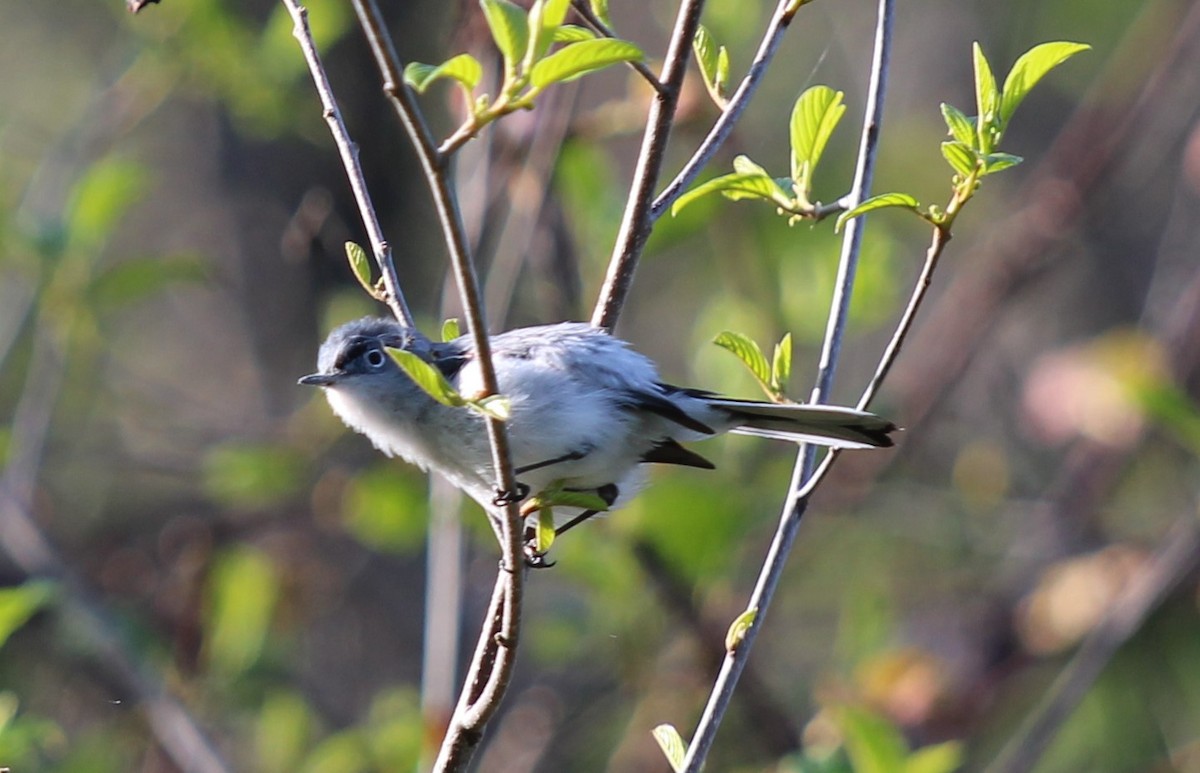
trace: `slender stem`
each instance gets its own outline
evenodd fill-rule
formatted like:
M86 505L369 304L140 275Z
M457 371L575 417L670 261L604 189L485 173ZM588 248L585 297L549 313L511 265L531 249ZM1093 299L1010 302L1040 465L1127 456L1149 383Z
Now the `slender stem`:
M707 756L775 593L807 507L810 494L817 482L811 474L814 456L803 446L798 452L787 499L757 582L746 607L757 611L757 617L736 649L727 653L684 762L685 773L698 773ZM862 200L871 182L886 87L894 5L894 0L879 0L874 54L867 106L854 185L847 199L851 206ZM862 233L848 231L844 240L837 289L825 346L826 353L813 395L817 401L824 397L836 366ZM830 452L822 469L828 469L836 455Z
M935 270L941 255L951 238L950 231L942 227L935 227L930 245L927 250L925 262L908 304L892 336L868 385L862 394L857 404L858 409L866 409L873 400L895 361L904 342L913 325L916 315L926 296Z
M601 19L592 11L589 3L582 0L572 0L572 6L582 19L597 33L608 38L617 38L615 32ZM665 93L667 87L663 84L648 66L643 61L631 61L627 63L644 78L649 85L661 94Z
M385 238L366 185L356 144L352 141L334 97L330 83L321 62L309 26L306 9L293 0L283 0L294 21L293 32L304 54L323 108L323 113L338 149L383 279L387 302L397 319L411 327L416 325L400 288L391 249Z
M657 220L684 191L713 157L728 137L758 88L799 6L794 0L780 0L749 69L704 140L683 168L654 201L650 211L651 220Z
M872 186L887 86L893 21L893 0L880 0L871 73L855 175L850 191L843 200L847 209L853 209L865 198ZM840 354L865 226L865 216L849 219L845 226L837 277L815 385L810 400L814 403L825 403L831 389Z
M636 268L652 225L650 212L653 194L660 172L691 47L703 5L703 0L682 0L659 81L664 85L651 105L628 201L609 265L608 272L592 316L592 324L611 331L615 325L630 289Z
M444 164L445 157L439 154L410 89L403 83L401 62L375 0L354 0L353 4L380 71L385 92L416 151L437 210L463 306L465 318L479 358L483 390L487 395L499 392L487 330L482 299L461 216ZM459 702L441 749L464 747L467 756L453 767L436 766L434 770L458 770L467 764L485 725L498 708L512 674L519 634L524 571L519 512L515 503L510 503L499 513L488 513L499 525L502 561L492 598L502 600L502 614L489 616L482 627L477 652L494 647L493 656L474 662L465 682L468 686L482 681L487 685L479 701ZM490 417L486 420L498 490L505 492L517 490L510 449L503 423ZM474 744L463 742L476 737Z

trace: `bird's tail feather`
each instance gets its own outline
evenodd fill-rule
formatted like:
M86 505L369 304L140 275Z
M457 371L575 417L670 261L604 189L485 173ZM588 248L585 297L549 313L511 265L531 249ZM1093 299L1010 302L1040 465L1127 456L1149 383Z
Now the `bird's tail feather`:
M860 448L889 447L894 444L889 434L897 429L892 422L868 412L837 406L771 403L720 398L708 398L709 405L729 411L740 424L730 431L737 433L804 443L812 443L839 448Z

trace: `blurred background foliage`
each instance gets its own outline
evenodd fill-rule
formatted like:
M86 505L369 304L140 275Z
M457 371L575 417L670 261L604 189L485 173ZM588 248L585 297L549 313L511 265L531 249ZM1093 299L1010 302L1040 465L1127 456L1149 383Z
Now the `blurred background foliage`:
M117 1L7 2L0 3L0 288L0 454L8 496L0 520L0 763L18 771L173 771L140 703L62 600L72 587L29 577L42 565L12 537L17 511L30 515L108 616L132 659L156 669L236 770L325 771L411 770L439 737L447 699L421 687L427 604L425 597L430 488L425 475L382 457L338 424L319 396L295 386L330 327L373 308L345 268L341 244L364 238L282 6L266 1L168 0L130 18ZM1123 590L1150 572L1165 534L1195 538L1200 422L1195 400L1200 349L1200 4L1181 0L901 3L877 187L938 201L948 190L938 103L971 104L970 41L979 40L998 71L1035 43L1060 38L1094 46L1033 91L1007 138L1027 164L993 179L961 219L928 308L877 408L906 427L898 451L849 457L818 495L710 766L714 771L981 768L1016 730ZM792 461L787 447L735 437L705 446L719 471L664 470L629 508L579 528L554 546L558 566L530 575L524 644L513 689L479 759L479 771L665 771L649 729L669 721L687 735L703 704L728 622L739 613L773 529ZM462 152L458 179L497 327L588 317L617 228L648 93L634 74L617 69L558 90L538 112L510 116ZM658 225L618 332L659 361L668 380L754 396L752 379L709 340L727 328L770 342L790 330L798 341L793 395L806 394L834 278L837 244L830 224L790 227L766 208L708 198ZM1200 770L1200 591L1193 563L1107 666L1037 768L1046 771ZM408 297L429 331L456 310L431 206L345 2L310 0L310 17L369 176ZM814 2L801 11L762 90L710 174L724 173L737 152L783 170L792 100L814 82L845 90L850 111L816 178L820 198L840 196L851 174L875 9L872 4ZM889 213L871 218L836 401L852 403L870 373L918 268L928 234L921 222ZM406 2L385 7L404 59L437 62L464 48L494 62L474 3ZM480 513L464 504L463 606L448 610L473 640L497 557ZM703 20L744 71L772 4L710 0ZM612 1L616 29L650 52L662 52L674 5ZM715 112L692 72L666 168L672 175L710 124ZM449 88L422 101L443 136L460 108Z

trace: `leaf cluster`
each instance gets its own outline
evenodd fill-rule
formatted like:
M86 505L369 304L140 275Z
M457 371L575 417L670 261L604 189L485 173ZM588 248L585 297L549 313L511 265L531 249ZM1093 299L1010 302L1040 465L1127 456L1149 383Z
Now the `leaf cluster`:
M1076 54L1089 49L1087 44L1059 41L1036 45L1018 59L1006 77L1002 88L998 88L990 65L977 41L973 46L976 113L973 117L945 102L940 107L951 139L942 143L941 153L953 171L951 200L944 210L932 205L924 210L916 198L906 193L889 193L872 197L839 217L839 228L849 219L877 209L896 207L912 211L935 226L948 229L960 209L974 194L983 178L1020 164L1023 158L998 149L1014 113L1032 89L1048 72Z
M714 343L732 353L751 373L772 402L790 402L784 393L791 375L792 357L792 339L790 333L785 334L775 347L772 360L769 362L757 342L743 334L731 331L724 331L713 340Z
M436 65L416 62L407 65L404 72L405 81L419 93L423 93L436 81L446 79L454 81L462 92L471 115L448 142L451 149L493 121L511 112L532 108L537 97L549 86L570 81L616 64L644 60L644 54L638 46L627 40L598 36L588 28L564 23L571 0L537 0L528 11L508 0L479 0L491 34L503 60L503 79L494 98L487 93L477 93L483 74L482 64L472 54L462 53ZM592 4L599 18L607 18L606 4Z
M794 104L789 123L791 156L790 175L786 177L774 177L747 156L739 155L733 162L734 172L708 181L680 196L671 207L674 216L693 201L717 191L731 200L756 199L769 202L792 223L801 219L820 220L830 212L812 199L812 184L814 171L834 130L844 114L843 93L819 84L804 91ZM723 47L713 54L714 45L708 33L702 29L696 38L697 56L707 87L719 105L723 103L723 85L728 74L728 61Z

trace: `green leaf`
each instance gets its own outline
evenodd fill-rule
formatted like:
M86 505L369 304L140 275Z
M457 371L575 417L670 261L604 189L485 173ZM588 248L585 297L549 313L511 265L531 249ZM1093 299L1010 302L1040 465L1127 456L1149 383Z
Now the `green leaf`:
M893 207L899 207L917 212L920 204L915 198L908 194L893 192L872 197L861 203L856 207L842 214L838 219L835 230L840 230L848 220L878 209Z
M941 103L941 110L951 136L958 141L974 149L978 140L974 121L957 108L947 103Z
M52 599L55 591L55 584L46 580L30 580L19 586L0 589L0 647L38 611Z
M1023 161L1022 157L1006 153L997 152L987 155L984 159L984 174L990 174L1004 170L1015 166Z
M910 754L903 767L903 773L953 773L961 768L965 757L965 751L963 743L958 741L948 741L942 743L926 746L919 749Z
M973 55L975 75L975 86L977 106L977 135L979 140L976 147L983 152L991 152L997 139L995 133L999 131L998 120L999 98L993 73L979 43L975 42L973 46Z
M590 0L591 9L594 15L602 21L610 30L613 26L609 10L609 4L608 0Z
M144 194L148 184L147 175L141 165L123 160L105 159L91 166L73 188L64 218L69 241L78 249L92 249L108 237L132 204Z
M782 396L785 391L790 379L792 360L792 341L791 334L789 331L775 347L772 363L772 374L771 385L777 396Z
M715 338L713 343L733 353L750 371L765 390L770 392L770 385L771 371L766 359L757 342L740 333L729 331L724 331Z
M89 297L101 309L116 309L144 299L173 285L199 282L209 277L208 267L204 259L193 255L174 255L157 257L128 259L108 268L96 278L89 289Z
M524 61L526 69L531 70L547 53L554 39L555 31L563 24L570 4L570 0L536 0L530 10L527 25L529 43Z
M610 509L609 504L595 492L567 490L558 485L537 493L536 499L542 506L549 507L559 506L606 512Z
M950 141L941 143L941 150L944 157L953 169L964 178L974 173L978 158L975 151L970 147L958 141Z
M682 195L672 204L671 212L673 217L685 207L701 197L718 191L733 201L748 198L759 198L771 201L782 207L791 207L794 203L775 179L764 173L735 173L715 178L702 184Z
M652 729L652 734L675 773L681 773L687 751L687 745L674 727L669 724L661 724Z
M733 653L740 645L749 629L754 625L758 612L758 608L754 607L746 610L737 617L730 625L725 638L725 648L727 653Z
M808 89L800 95L793 107L790 123L791 157L792 178L796 183L797 189L806 199L810 190L813 171L818 163L833 132L846 110L842 101L844 93L819 85Z
M729 59L726 48L717 44L706 27L699 25L693 40L693 48L700 71L707 90L714 101L722 108L725 103L725 90L728 81Z
M279 594L279 576L271 560L260 551L247 547L235 547L227 550L219 556L208 579L205 654L210 666L231 677L242 673L256 662L262 652Z
M461 336L460 324L458 318L448 318L442 322L441 337L444 342L453 340Z
M296 451L282 446L264 443L258 444L235 442L215 447L206 454L202 464L203 483L206 494L226 507L244 510L257 510L279 505L296 495L304 481L305 459Z
M371 261L362 247L356 243L347 241L345 247L347 258L353 274L359 283L373 298L377 296L373 285L372 276Z
M1006 78L1000 99L999 120L1001 127L1006 127L1013 114L1030 91L1050 70L1082 51L1090 50L1091 46L1072 42L1059 41L1041 44L1029 50L1018 59Z
M482 66L472 55L463 53L456 56L436 66L417 62L413 62L406 66L404 73L405 81L419 93L424 93L432 83L443 78L450 78L456 81L468 92L473 91L482 76Z
M644 59L642 51L631 42L617 39L604 38L571 44L538 61L530 70L530 84L539 90L551 84L570 81L589 73L617 63Z
M570 43L596 39L598 36L594 32L587 28L578 25L564 24L557 29L554 34L554 42L559 43Z
M903 770L908 754L908 747L900 731L885 719L867 710L844 705L835 711L836 721L843 733L845 747L855 773L892 773Z
M511 400L506 396L496 394L477 400L467 400L467 406L481 414L502 421L507 421L511 415Z
M504 60L506 76L515 74L517 65L522 59L528 47L528 15L523 8L506 0L479 0L493 38Z
M387 351L393 359L409 377L418 386L437 402L450 407L460 407L466 405L466 401L445 378L441 371L412 352L388 347Z
M538 511L537 522L535 532L535 552L540 555L549 551L552 546L556 536L553 511L551 507L547 506Z

